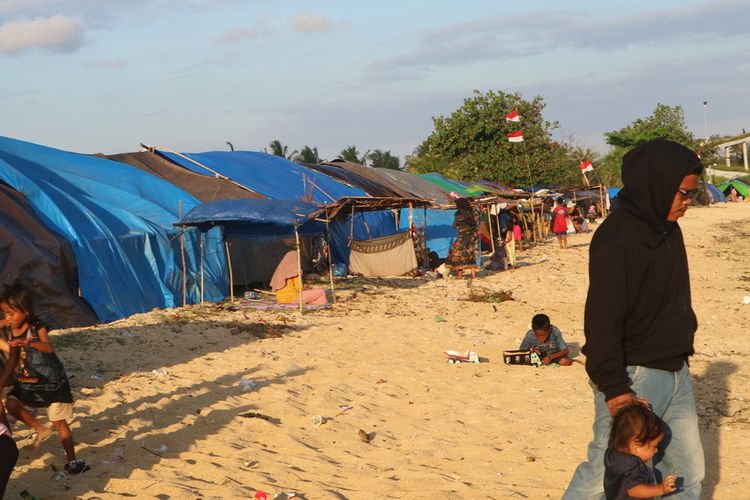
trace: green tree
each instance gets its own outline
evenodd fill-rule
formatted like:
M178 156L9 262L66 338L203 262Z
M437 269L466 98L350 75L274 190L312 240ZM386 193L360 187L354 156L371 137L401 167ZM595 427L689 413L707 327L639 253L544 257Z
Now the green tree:
M318 164L323 162L319 155L317 147L310 148L310 147L306 145L300 151L296 156L295 154L293 161L299 163Z
M360 157L360 153L355 145L351 145L346 147L345 149L340 152L339 157L341 159L355 163L365 165L367 161L369 154L369 150Z
M273 155L280 156L291 160L297 152L297 149L288 154L288 147L282 144L279 140L275 139L269 143L269 147Z
M606 142L613 147L606 156L599 162L597 170L599 177L603 183L610 185L621 185L621 166L624 155L633 148L648 141L656 139L668 139L682 144L689 148L696 150L702 157L710 153L710 148L698 141L685 125L684 113L681 106L670 106L658 103L650 116L646 118L641 118L618 130L605 133Z
M516 186L543 183L579 183L576 170L571 170L571 160L565 147L551 139L552 131L558 127L558 123L544 120L542 115L545 105L542 98L538 96L529 101L523 99L520 93L508 94L501 91L489 91L485 93L475 90L472 97L465 99L462 106L447 117L433 117L434 131L418 147L408 161L409 172L423 172L430 167L446 176L462 180L486 179ZM524 143L509 143L507 133L523 130ZM515 109L521 116L521 123L505 121L505 116Z
M391 154L391 151L385 151L378 149L376 149L370 153L369 152L368 158L372 167L379 168L383 168L396 170L400 170L401 166L399 157Z

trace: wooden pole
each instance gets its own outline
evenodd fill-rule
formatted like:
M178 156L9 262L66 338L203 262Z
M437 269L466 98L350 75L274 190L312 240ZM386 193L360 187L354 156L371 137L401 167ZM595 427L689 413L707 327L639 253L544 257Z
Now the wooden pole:
M233 277L233 273L231 257L230 250L230 244L225 238L225 252L226 250L228 269L229 273L230 303L234 304L234 298Z
M205 233L201 232L200 237L200 300L201 306L204 302L204 237Z
M182 267L182 303L183 307L187 305L187 271L186 264L185 241L185 228L180 226L180 244ZM179 219L182 220L183 214L183 203L181 199L178 204L178 211Z
M298 266L298 270L299 288L300 286L299 295L299 308L300 312L303 312L303 300L302 293L304 286L302 277L301 256L301 251L300 240L297 226L295 226L295 238L298 258L297 261Z
M329 222L328 218L327 207L326 210L326 229L327 247L329 270L329 278L332 295L332 301L335 305L336 301L333 275L332 266L332 250L331 243Z
M488 221L487 225L489 229L491 240L491 250L494 255L495 251L495 244L491 218L491 215L489 205L486 206Z
M495 204L497 214L496 215L496 224L498 237L502 236L502 230L500 222L501 217L500 214L499 204Z

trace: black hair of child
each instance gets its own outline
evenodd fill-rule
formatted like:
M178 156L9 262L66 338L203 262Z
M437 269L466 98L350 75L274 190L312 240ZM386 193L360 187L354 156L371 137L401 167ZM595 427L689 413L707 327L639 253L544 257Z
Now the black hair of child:
M532 319L531 324L532 330L543 330L549 328L551 324L549 316L545 314L536 314Z
M0 303L5 303L14 310L21 311L27 315L29 321L33 323L36 319L32 294L30 289L18 281L15 281L9 285L4 285L2 292L0 292Z
M609 441L609 446L619 451L627 449L629 441L633 439L639 443L644 444L654 440L664 433L664 422L650 409L640 404L635 404L624 407L613 418Z

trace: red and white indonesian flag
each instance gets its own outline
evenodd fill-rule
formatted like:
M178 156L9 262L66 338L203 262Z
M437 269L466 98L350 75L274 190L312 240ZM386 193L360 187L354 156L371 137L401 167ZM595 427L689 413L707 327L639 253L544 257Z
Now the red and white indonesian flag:
M579 169L583 172L587 172L592 171L594 170L592 164L589 160L583 160L578 166Z
M515 111L509 112L511 113L506 114L505 119L506 121L515 122L520 122L520 116L517 111L513 110Z
M523 132L521 131L516 131L518 132L514 132L507 134L509 142L523 142L524 138L523 137Z

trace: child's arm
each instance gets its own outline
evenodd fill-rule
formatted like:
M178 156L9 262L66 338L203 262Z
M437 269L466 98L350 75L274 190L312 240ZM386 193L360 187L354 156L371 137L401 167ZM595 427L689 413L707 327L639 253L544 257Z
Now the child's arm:
M545 359L549 360L549 361L545 363L543 358L542 363L544 364L548 364L555 360L556 359L564 357L567 357L569 353L569 350L570 349L566 348L561 350L550 353L546 355Z
M32 340L27 337L10 341L10 346L31 348L41 352L49 353L53 353L54 349L48 334L46 327L39 327L36 332L40 340Z
M675 476L669 475L659 484L641 484L630 488L627 492L630 497L647 499L648 498L658 497L675 491Z

